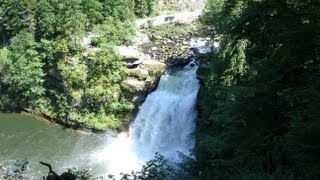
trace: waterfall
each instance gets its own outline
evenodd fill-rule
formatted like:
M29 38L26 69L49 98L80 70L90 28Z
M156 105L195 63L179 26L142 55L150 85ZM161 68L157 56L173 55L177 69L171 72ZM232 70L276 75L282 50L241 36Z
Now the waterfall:
M114 138L108 137L109 141L105 148L94 154L92 162L105 165L107 172L116 175L122 172L129 172L132 170L140 170L141 166L147 161L153 158L156 152L158 152L168 159L174 162L179 161L179 152L190 156L190 151L194 146L194 141L190 134L194 132L195 126L195 119L197 115L196 106L197 93L200 87L196 72L199 67L193 61L183 68L167 73L161 77L157 89L149 95L141 106L136 118L129 128L129 133L123 133Z
M190 64L179 70L163 75L161 78L157 89L147 97L146 101L142 105L138 114L134 122L130 127L130 137L135 144L135 150L139 153L138 157L146 160L153 156L155 152L159 152L166 157L175 161L179 159L177 151L189 155L189 151L193 146L194 142L190 135L195 130L195 119L197 115L196 108L196 100L199 87L196 72L198 68L193 61Z

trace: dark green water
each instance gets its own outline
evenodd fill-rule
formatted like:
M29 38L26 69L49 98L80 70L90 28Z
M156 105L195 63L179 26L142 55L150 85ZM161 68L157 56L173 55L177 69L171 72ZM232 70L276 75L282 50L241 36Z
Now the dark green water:
M105 136L101 135L87 134L68 129L65 129L58 125L52 124L45 120L40 118L24 114L0 114L0 162L5 165L12 163L16 160L21 160L26 159L30 162L28 171L35 179L39 179L42 175L46 175L48 171L46 167L39 164L39 161L43 161L51 164L57 173L62 173L66 168L75 167L78 169L89 168L93 169L92 173L97 175L101 173L105 170L101 165L92 161L92 154L99 149L105 147Z

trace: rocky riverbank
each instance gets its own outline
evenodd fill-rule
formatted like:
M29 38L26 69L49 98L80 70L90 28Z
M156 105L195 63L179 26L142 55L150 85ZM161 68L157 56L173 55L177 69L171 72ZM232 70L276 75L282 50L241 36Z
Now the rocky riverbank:
M197 21L200 15L198 12L184 12L185 16L180 13L169 15L163 15L156 17L137 21L137 33L131 46L120 46L115 49L118 54L123 60L123 62L126 66L128 68L129 76L122 84L126 91L126 97L138 106L143 102L148 94L155 89L160 78L168 69L184 66L199 55L199 45L205 47L207 51L212 51L215 47L214 39L213 41L210 37L198 38L202 36L209 36L211 29L204 29ZM143 25L146 22L148 26Z

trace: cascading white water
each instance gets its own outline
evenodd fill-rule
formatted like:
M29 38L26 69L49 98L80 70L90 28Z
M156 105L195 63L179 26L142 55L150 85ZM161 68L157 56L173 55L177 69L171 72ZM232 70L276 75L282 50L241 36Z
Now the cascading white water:
M175 162L179 161L179 152L190 155L190 150L194 145L194 141L191 135L195 128L195 119L197 115L196 106L197 93L200 87L196 72L198 68L194 61L184 67L171 73L164 74L161 78L157 89L148 96L140 108L140 110L135 120L130 127L129 134L121 134L111 140L105 148L93 155L92 162L101 164L105 164L107 172L116 175L122 172L129 172L132 170L140 170L141 166L147 161L153 158L155 153L158 152L167 158Z
M195 123L194 121L197 115L196 108L196 100L198 91L200 86L196 76L197 67L194 62L192 62L182 69L169 74L163 75L160 80L158 87L154 92L149 95L141 107L139 112L134 122L130 128L130 137L134 143L140 159L148 160L153 156L155 152L159 152L169 158L175 161L179 159L177 152L181 152L185 154L189 155L189 151L193 146L194 142L190 135L195 130Z

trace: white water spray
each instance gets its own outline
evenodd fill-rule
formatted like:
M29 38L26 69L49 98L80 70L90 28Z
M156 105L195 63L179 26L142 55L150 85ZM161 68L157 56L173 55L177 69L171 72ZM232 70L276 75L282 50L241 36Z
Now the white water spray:
M193 147L193 141L190 135L194 130L195 126L196 110L196 100L199 87L199 83L196 76L197 67L194 62L192 62L181 70L162 76L157 90L149 95L143 104L135 120L130 129L130 136L135 143L139 158L146 160L153 156L155 152L159 152L169 158L175 161L179 159L177 152L181 152L189 155L189 149Z
M153 93L149 94L145 101L140 108L140 110L135 120L130 127L129 134L121 134L111 140L105 148L94 154L92 159L95 163L104 164L107 172L116 175L122 172L130 172L133 170L140 170L141 166L147 161L153 158L156 152L158 152L167 158L175 162L179 161L179 152L190 155L190 151L194 145L194 141L191 135L195 128L195 119L197 115L196 106L196 100L198 91L200 86L196 74L198 67L193 60L190 64L181 69L174 72L163 75L160 80L158 87Z

